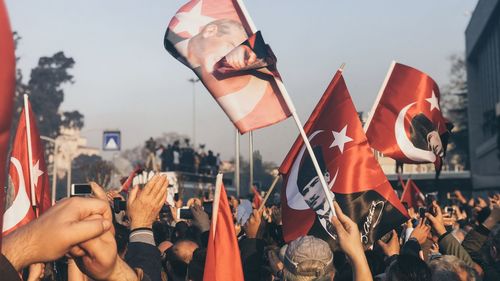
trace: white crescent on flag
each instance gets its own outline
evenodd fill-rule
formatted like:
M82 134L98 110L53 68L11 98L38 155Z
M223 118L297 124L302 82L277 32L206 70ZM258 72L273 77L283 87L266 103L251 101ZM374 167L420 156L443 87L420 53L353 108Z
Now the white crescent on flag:
M11 161L15 168L17 172L19 180L19 185L17 189L17 193L13 202L11 206L6 210L4 214L3 229L4 232L9 230L14 227L25 218L29 211L31 205L30 200L26 192L26 187L21 164L19 160L11 156Z
M414 146L412 142L408 138L404 125L406 114L410 107L414 105L417 102L413 102L402 109L398 115L396 120L394 129L397 143L402 151L408 159L419 162L436 162L436 155L431 151L420 149Z

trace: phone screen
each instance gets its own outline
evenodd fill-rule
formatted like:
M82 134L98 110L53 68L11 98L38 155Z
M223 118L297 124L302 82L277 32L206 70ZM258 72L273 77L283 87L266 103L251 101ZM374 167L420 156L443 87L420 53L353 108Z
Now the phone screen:
M187 208L180 208L182 209L178 209L178 217L181 219L193 219L193 215L192 214L191 209Z
M93 192L92 191L90 184L72 184L71 189L71 195L74 196L89 195Z

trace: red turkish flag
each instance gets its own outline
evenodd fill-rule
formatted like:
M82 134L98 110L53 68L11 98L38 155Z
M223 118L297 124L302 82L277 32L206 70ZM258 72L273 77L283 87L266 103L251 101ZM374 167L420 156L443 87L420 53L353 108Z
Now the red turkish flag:
M4 207L5 198L4 187L6 179L6 170L3 164L6 163L10 134L10 130L12 118L13 106L15 87L15 57L13 35L11 30L6 7L3 0L0 0L0 74L0 163L2 163L0 171L0 230L1 230ZM0 237L0 247L1 245L1 235Z
M169 24L165 35L164 42L165 47L170 54L194 71L239 131L243 133L274 124L288 118L290 114L277 83L282 83L275 66L276 59L269 46L265 44L260 33L253 30L251 20L244 15L244 8L235 0L192 0L180 8Z
M208 281L231 280L238 281L244 280L240 254L238 243L235 232L233 220L233 215L230 209L224 186L221 183L220 190L219 203L217 212L212 215L212 222L209 235L203 281ZM213 226L215 220L215 229ZM215 212L216 206L213 207Z
M351 99L340 70L335 76L317 105L304 127L327 182L341 208L359 227L365 247L369 245L406 220L407 213L376 160L368 143L359 118ZM331 224L331 211L309 155L301 138L298 137L280 168L280 173L285 175L284 186L281 196L284 238L287 242L304 235L313 235L329 242L332 248L336 248L334 229Z
M14 199L11 205L4 213L3 234L5 235L34 219L51 207L51 196L47 170L44 157L44 150L36 124L36 119L29 104L29 117L32 154L32 164L30 168L29 161L28 148L29 144L28 139L26 118L24 109L21 113L15 139L14 138L13 149L11 154L9 171L10 181L9 188L13 188L14 192ZM32 184L35 189L35 199L37 207L37 213L33 212L31 188ZM31 168L32 179L31 181L30 173Z
M366 134L371 146L385 155L404 163L440 163L446 149L448 134L447 122L443 116L439 105L440 95L438 86L430 76L416 69L396 62L390 70L386 81L374 106L366 125Z
M401 202L407 203L408 207L409 208L413 208L417 211L418 207L425 206L425 197L418 187L412 179L408 179L404 188L403 192L401 196Z

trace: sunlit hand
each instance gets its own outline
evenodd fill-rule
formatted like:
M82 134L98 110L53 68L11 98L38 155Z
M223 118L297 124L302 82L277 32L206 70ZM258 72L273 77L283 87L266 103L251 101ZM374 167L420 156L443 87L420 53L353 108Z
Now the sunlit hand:
M127 201L127 213L130 219L132 230L138 228L151 228L166 200L167 192L168 180L165 175L155 175L145 186L141 191L137 185L130 191L128 200Z

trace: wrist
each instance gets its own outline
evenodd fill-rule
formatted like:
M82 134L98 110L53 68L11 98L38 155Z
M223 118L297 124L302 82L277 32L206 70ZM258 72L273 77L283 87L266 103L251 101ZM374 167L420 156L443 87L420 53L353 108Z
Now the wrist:
M440 236L441 236L447 233L447 231L445 227L443 226L435 229L437 235Z
M29 237L25 234L24 227L15 231L3 238L1 252L14 268L18 271L25 267L34 262L29 258L34 258L32 250L27 249L28 246L31 245Z
M117 261L111 273L108 278L104 279L107 281L140 281L139 278L134 270L127 265L120 257L117 257Z
M152 223L148 222L137 221L131 220L130 227L131 230L134 230L140 228L145 228L152 229Z

